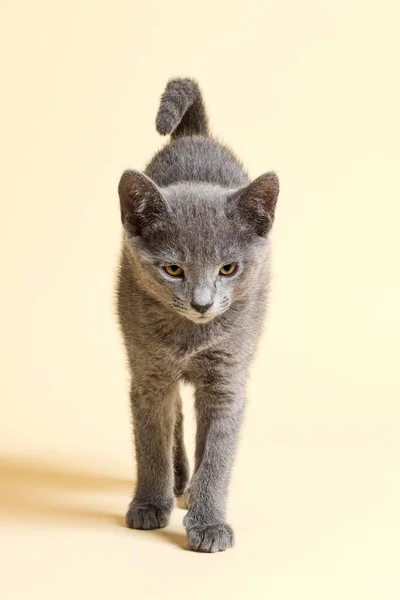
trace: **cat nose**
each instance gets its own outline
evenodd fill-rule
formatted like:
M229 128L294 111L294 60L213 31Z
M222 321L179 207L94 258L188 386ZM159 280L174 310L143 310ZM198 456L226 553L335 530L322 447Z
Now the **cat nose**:
M213 302L205 304L198 304L194 302L191 303L192 308L201 314L205 314L210 307L212 306Z

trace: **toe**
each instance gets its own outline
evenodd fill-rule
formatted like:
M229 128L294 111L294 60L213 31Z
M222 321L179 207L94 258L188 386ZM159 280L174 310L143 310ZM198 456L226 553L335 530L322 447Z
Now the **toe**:
M226 550L234 545L234 536L232 528L228 525L224 523L210 526L199 526L189 527L187 531L187 539L189 548L196 551L213 553Z
M166 508L153 505L138 506L132 503L129 508L126 517L126 523L128 527L133 529L150 530L166 527L169 521L171 510Z

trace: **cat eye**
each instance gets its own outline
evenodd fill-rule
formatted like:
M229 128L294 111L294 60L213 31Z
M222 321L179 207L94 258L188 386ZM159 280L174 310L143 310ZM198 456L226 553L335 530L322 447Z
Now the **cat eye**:
M230 263L221 267L219 273L223 276L230 276L234 274L237 271L238 265L237 263Z
M163 267L164 270L169 276L177 278L182 278L184 273L183 269L180 266L172 264L174 265L167 265Z

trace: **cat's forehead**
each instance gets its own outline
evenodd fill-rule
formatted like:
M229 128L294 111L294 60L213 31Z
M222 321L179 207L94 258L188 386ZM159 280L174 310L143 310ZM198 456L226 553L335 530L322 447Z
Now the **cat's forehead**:
M227 200L232 191L227 189L205 184L183 184L162 191L170 207L170 221L168 229L170 230L170 242L182 256L182 260L201 260L209 262L216 262L227 259L245 251L246 246L240 231L227 216L226 211Z
M165 188L161 188L161 192L168 203L173 213L176 215L197 216L199 212L210 213L218 212L219 208L222 210L227 198L232 191L226 188L220 186L202 182L182 182Z

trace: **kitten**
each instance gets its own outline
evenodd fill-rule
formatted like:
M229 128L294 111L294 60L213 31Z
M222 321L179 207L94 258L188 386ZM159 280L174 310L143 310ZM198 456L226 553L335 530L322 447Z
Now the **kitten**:
M272 226L279 188L278 177L273 173L265 173L252 182L232 152L209 136L207 117L198 85L191 79L177 79L169 82L163 95L156 120L157 131L163 135L171 134L171 141L154 156L143 173L131 170L124 172L118 185L124 235L118 286L118 312L132 376L130 395L137 461L137 488L126 517L128 527L138 529L162 528L168 524L175 497L185 493L188 509L184 521L189 549L205 552L223 551L234 544L234 533L225 518L228 485L246 402L246 381L262 323L268 283L268 236ZM194 472L189 485L189 467L183 439L183 420L179 384L180 380L194 385L197 428Z

